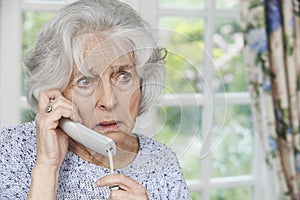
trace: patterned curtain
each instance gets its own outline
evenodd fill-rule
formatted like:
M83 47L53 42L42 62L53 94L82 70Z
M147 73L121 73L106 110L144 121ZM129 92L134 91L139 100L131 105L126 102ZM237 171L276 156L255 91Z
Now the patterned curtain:
M278 199L300 199L299 190L300 192L300 125L299 121L300 117L300 0L241 0L241 15L245 41L245 59L248 75L249 89L252 100L252 107L256 129L259 135L262 147L266 153L264 156L269 170L275 172L272 180L279 180L279 194Z

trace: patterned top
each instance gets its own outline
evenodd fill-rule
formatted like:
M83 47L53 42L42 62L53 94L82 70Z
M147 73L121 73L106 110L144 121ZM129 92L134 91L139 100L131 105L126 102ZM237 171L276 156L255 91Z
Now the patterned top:
M123 168L115 170L115 173L123 174L135 180L141 184L146 188L149 198L155 200L162 199L170 199L174 200L183 199L190 199L189 192L176 156L168 147L148 137L142 135L138 135L140 146L139 151L134 161L129 165ZM2 129L0 133L0 199L26 199L30 188L31 172L35 163L36 151L35 125L33 121L13 127ZM111 191L106 187L101 188L94 186L94 182L98 179L109 174L111 170L93 164L82 159L73 153L68 151L61 167L57 195L57 199L108 199Z

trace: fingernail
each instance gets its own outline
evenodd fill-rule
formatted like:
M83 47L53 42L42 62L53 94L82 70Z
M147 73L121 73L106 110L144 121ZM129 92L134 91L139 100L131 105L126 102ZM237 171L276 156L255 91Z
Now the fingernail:
M74 122L78 123L82 123L83 122L79 115L78 114L75 118L76 121Z
M95 183L96 186L100 186L100 180L97 180Z
M93 187L98 187L96 183L97 182L93 182Z
M83 121L80 116L78 116L79 120L79 123L82 123Z

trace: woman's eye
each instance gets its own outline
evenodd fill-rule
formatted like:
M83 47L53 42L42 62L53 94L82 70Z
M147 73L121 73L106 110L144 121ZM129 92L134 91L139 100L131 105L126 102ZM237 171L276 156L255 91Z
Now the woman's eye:
M128 72L123 72L119 73L116 77L116 81L119 83L124 82L128 82L131 78L131 74Z
M90 95L94 92L98 85L99 81L98 77L90 77L84 76L76 80L73 88L74 90L77 94L85 96Z
M78 87L87 87L94 83L95 82L93 78L88 77L84 77L82 78L81 78L76 82Z

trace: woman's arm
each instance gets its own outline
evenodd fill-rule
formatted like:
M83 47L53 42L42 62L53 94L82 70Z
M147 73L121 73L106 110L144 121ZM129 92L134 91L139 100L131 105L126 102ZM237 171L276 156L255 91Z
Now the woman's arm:
M27 141L33 138L31 132L34 128L32 123L27 123L16 126L0 130L0 142L1 146L0 151L0 200L11 199L26 199L29 190L30 172L30 165L31 160L27 156L28 151L27 147L33 144L34 146L35 141Z
M49 90L40 92L39 97L39 103L38 108L39 110L36 116L36 162L31 175L31 184L28 199L55 199L57 191L59 171L64 158L67 152L68 146L68 136L58 127L59 121L61 117L69 118L76 122L80 121L77 110L73 106L71 102L64 98L58 90ZM47 113L45 109L48 105L52 105L52 110Z
M168 163L170 164L164 168L160 177L165 177L162 179L160 179L161 190L162 194L160 194L166 198L171 199L175 199L190 200L191 199L186 182L183 175L182 170L179 163L177 159L172 163Z
M47 199L52 200L56 199L57 186L59 173L59 170L55 169L49 169L49 167L45 166L46 167L39 166L35 166L32 172L31 177L31 181L30 190L28 195L28 199L32 200L37 199Z

